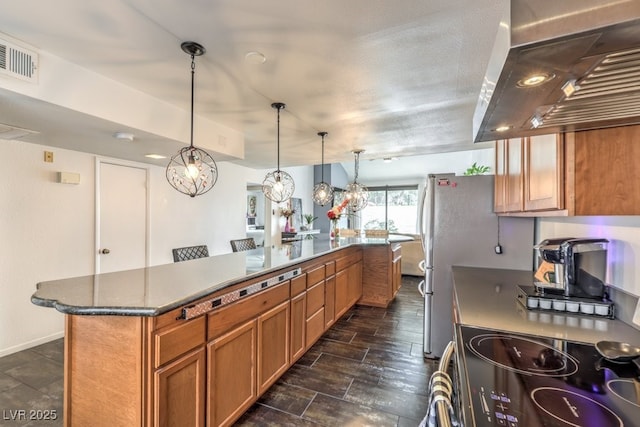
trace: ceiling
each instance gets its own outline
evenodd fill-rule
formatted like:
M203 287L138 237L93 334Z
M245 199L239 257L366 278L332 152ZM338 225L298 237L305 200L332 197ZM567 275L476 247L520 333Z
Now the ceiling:
M38 51L90 71L180 110L186 123L190 106L190 57L179 48L182 41L195 41L206 47L206 54L196 58L195 91L195 120L206 120L237 131L244 139L244 156L212 152L215 160L227 160L253 168L274 168L276 161L276 110L271 108L271 102L284 102L288 106L281 112L281 167L320 164L320 130L329 132L325 142L325 162L353 165L352 149L364 149L361 161L396 156L398 173L406 173L405 157L488 147L472 143L472 117L501 16L509 2L494 0L361 0L317 2L306 0L259 1L255 0L193 0L187 1L119 0L101 1L61 0L1 1L0 32ZM163 165L168 161L143 159L142 154L152 152L170 156L189 140L188 122L181 137L168 137L87 111L77 110L29 96L29 91L5 90L6 77L0 78L0 123L37 131L23 140L121 158ZM119 130L135 134L134 143L114 143L112 135ZM77 80L77 91L91 94L94 88ZM267 61L255 64L256 55L246 55L258 51ZM40 75L47 72L47 61L40 61ZM100 92L95 91L95 104L102 103ZM206 136L195 134L195 145ZM52 85L49 77L37 83Z

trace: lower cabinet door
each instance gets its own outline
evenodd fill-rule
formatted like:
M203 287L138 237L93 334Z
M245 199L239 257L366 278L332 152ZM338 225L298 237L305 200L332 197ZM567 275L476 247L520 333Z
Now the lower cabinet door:
M257 376L258 380L258 394L260 395L284 373L289 366L290 344L290 321L289 300L263 314L257 319L258 325L257 358L258 364Z
M291 299L291 362L293 363L304 354L306 339L306 292L304 292Z
M255 319L245 323L226 334L214 340L208 344L208 400L207 421L209 426L217 426L230 425L243 413L247 410L257 397L256 374L256 361L257 323Z
M332 326L335 321L335 313L336 305L335 296L336 280L335 276L331 276L326 279L325 284L325 330Z
M185 425L203 427L205 422L205 348L202 347L157 370L154 375L154 425L160 427L178 426Z

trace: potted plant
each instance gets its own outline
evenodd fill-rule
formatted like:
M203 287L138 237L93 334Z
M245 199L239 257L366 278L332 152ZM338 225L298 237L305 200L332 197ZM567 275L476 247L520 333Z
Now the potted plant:
M318 218L310 214L304 214L303 216L305 220L306 226L304 227L308 230L312 230L312 223Z

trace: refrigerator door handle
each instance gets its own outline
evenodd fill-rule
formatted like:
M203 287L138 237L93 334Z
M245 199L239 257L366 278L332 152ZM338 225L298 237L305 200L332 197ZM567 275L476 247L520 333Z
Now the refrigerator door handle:
M425 280L421 280L417 286L417 288L422 297L426 297L425 296L424 288Z
M419 206L419 212L418 216L419 220L419 234L421 241L423 251L426 251L425 233L424 214L427 194L428 188L428 182L426 182L423 191L419 200L420 205Z

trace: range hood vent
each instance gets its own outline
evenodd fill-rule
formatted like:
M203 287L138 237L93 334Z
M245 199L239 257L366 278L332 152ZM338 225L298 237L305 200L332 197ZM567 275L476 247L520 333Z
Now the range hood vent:
M34 83L37 83L38 79L37 71L38 69L38 57L37 53L16 45L10 42L0 39L0 74L5 75Z
M567 126L593 122L626 119L637 119L640 115L640 48L607 55L589 72L582 78L574 83L575 91L554 105L541 108L538 112L538 117L542 122L538 127L545 128L552 126Z
M476 108L473 121L474 141L478 142L526 136L636 124L640 123L640 1L574 0L511 0L500 25ZM550 78L544 83L524 87L523 82L534 74L545 75Z

